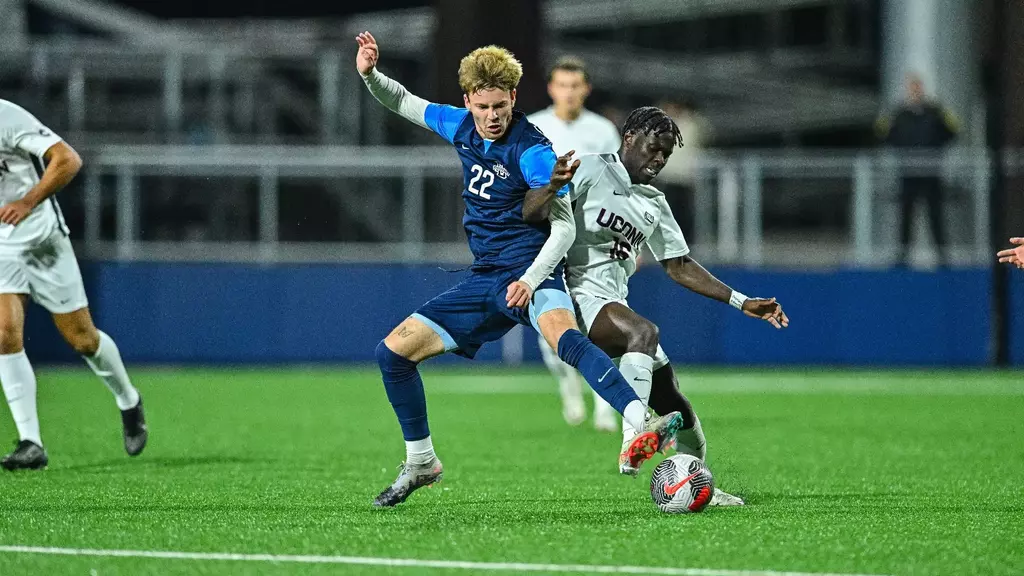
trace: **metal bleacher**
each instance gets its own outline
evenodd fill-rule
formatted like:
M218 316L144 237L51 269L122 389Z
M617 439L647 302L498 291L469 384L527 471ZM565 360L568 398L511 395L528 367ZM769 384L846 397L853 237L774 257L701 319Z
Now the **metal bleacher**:
M275 143L382 144L389 136L365 124L363 117L376 113L364 98L349 62L351 35L370 28L388 41L389 67L414 89L424 68L436 23L432 8L363 14L344 21L320 20L278 21L161 20L143 13L94 0L19 0L96 34L34 36L2 48L5 93L41 103L56 114L56 127L71 134L89 133L91 141L123 143ZM860 0L798 0L690 2L547 0L543 12L552 37L542 47L548 62L564 52L580 55L589 63L597 88L619 96L688 94L707 103L705 112L724 141L758 135L865 124L878 112L875 88L833 78L834 72L869 67L872 53L866 42L848 42L840 38L812 47L788 44L783 33L763 47L740 46L712 51L687 51L639 46L629 41L629 36L675 34L671 28L715 18L767 15L817 7L837 15L834 35L843 37L852 9L865 4ZM602 35L611 22L626 35Z
M6 98L32 104L87 157L87 169L67 199L73 230L84 239L83 254L105 258L202 258L254 260L465 260L457 175L449 155L425 134L393 121L366 93L351 64L353 35L368 28L388 41L386 71L415 91L421 91L437 18L430 7L361 15L344 20L165 20L97 0L0 0L0 6L31 7L62 23L43 34L9 34L0 48L0 89ZM546 0L542 11L550 33L542 48L546 61L570 52L586 59L597 89L621 99L687 94L700 100L720 143L811 130L869 126L877 111L877 88L864 80L864 69L876 69L867 18L868 0L722 0L714 2L664 2L652 0ZM804 266L882 265L895 254L893 212L894 160L867 151L821 152L797 155L739 149L711 154L703 165L698 193L695 246L704 259L755 264L799 261ZM954 186L959 217L951 228L959 262L985 258L989 157L974 149L959 152L954 160L926 159L923 170L940 173ZM685 33L746 18L767 19L774 37L710 49ZM825 19L824 43L804 46L785 33L794 10ZM815 223L810 227L766 226L771 219Z

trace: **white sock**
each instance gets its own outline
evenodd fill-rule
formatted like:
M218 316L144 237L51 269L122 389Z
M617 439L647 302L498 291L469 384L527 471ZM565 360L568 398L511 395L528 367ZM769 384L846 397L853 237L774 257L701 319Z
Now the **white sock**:
M619 363L619 369L623 376L634 390L640 399L646 411L651 393L653 374L653 358L643 353L631 352L623 355ZM637 431L644 428L636 429L624 419L623 423L623 441L631 439L636 435Z
M33 370L24 350L14 354L0 354L0 381L21 440L29 440L42 447L36 400L37 383Z
M632 439L637 434L637 430L632 427L624 418L622 423L623 435L623 441L625 442ZM649 421L652 419L653 415L649 407L646 411L643 430L647 430Z
M99 346L94 356L90 357L83 356L83 358L96 375L101 379L114 395L119 409L126 410L137 406L139 401L139 394L131 383L116 344L105 332L99 330Z
M677 444L676 449L678 453L688 454L698 458L706 463L706 441L699 419L695 418L695 422L693 428L681 430L676 433L676 440Z
M406 441L406 463L416 465L429 464L435 457L435 455L430 435L423 439L412 441Z
M643 430L647 409L640 400L634 400L628 404L623 413L623 420L635 430Z
M623 355L620 360L619 370L637 394L644 406L648 405L652 387L653 371L653 358L643 353L631 352Z

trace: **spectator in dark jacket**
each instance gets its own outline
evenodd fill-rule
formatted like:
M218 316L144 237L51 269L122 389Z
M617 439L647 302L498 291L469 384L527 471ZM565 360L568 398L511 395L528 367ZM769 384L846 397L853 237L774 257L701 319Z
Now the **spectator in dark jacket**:
M906 152L912 149L919 149L923 151L936 151L950 142L959 131L958 121L951 112L940 104L926 98L923 80L916 73L907 76L906 99L892 116L883 116L876 124L877 133L883 143ZM914 206L920 198L927 203L931 231L942 262L947 262L946 246L947 241L943 217L942 183L939 174L931 175L906 175L902 176L901 205L901 253L900 260L903 264L907 263Z

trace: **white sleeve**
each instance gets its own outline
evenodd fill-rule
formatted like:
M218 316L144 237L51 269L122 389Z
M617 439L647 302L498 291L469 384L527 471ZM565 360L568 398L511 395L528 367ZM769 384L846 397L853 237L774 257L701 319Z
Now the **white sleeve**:
M0 132L3 136L3 145L11 149L21 150L41 159L52 146L62 141L61 137L50 130L31 114L22 108L10 103L1 103L0 108Z
M549 236L533 263L519 280L530 286L531 291L535 291L540 284L551 275L556 266L565 256L575 239L575 221L568 195L552 199L549 217L551 231Z
M580 165L569 185L570 191L568 195L571 201L574 201L587 192L605 167L605 162L596 154L587 154L580 157Z
M653 232L647 242L653 256L659 262L687 255L690 251L681 230L672 213L666 199L662 196L659 200L661 208L661 217L658 225Z
M368 76L362 76L364 82L372 95L387 108L419 126L429 129L425 121L425 113L429 102L411 93L400 83L386 76L375 67Z

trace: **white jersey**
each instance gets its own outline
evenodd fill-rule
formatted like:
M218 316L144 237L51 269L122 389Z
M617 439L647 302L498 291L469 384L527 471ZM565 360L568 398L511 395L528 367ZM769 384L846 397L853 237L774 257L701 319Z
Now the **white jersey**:
M561 155L573 149L577 155L591 153L606 153L615 152L619 149L621 141L618 131L612 122L600 115L585 109L581 113L577 119L571 122L566 122L556 116L553 107L549 107L528 116L529 121L540 129L551 142L557 155Z
M13 103L0 98L0 206L23 198L39 182L44 170L43 156L53 145L62 141L61 137L52 132L27 111ZM57 229L68 232L56 198L52 197L38 205L26 219L16 226L0 224L0 251L10 252L23 249L46 239Z
M645 243L659 262L689 254L689 248L662 192L650 185L631 183L628 173L616 153L583 155L580 159L581 163L571 183L571 192L577 231L575 240L567 255L567 285L574 296L579 292L610 300L624 300L628 294L628 281L636 269L637 258Z

